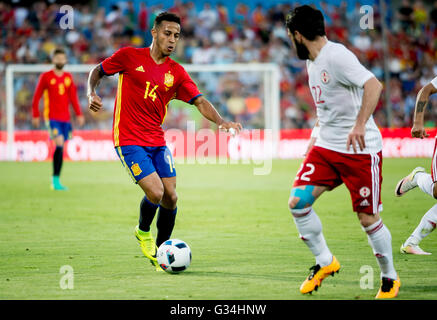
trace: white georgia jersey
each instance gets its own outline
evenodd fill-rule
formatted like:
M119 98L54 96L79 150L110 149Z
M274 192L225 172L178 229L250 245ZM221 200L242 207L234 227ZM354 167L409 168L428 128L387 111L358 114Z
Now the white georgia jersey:
M435 77L432 81L431 79L431 83L437 90L437 77Z
M348 134L354 125L362 103L363 87L366 81L375 76L361 64L353 53L341 44L329 41L323 47L314 61L307 60L307 67L309 79L309 85L317 110L320 132L315 144L317 146L343 153L354 153L352 146L347 152L346 146ZM357 152L364 154L377 153L382 150L382 136L371 115L366 124L365 143L366 147L362 152L357 145Z

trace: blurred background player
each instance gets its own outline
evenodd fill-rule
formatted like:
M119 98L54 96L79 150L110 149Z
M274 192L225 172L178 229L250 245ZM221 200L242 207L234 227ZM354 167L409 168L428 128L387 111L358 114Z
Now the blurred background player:
M431 170L431 174L426 173L425 169L421 167L417 167L407 176L400 180L395 190L395 194L400 197L410 190L418 187L425 193L437 199L437 135L432 159ZM419 224L408 239L401 245L401 253L415 254L420 255L429 255L432 253L426 252L419 247L419 243L435 229L437 225L437 203L423 216ZM432 81L423 87L419 92L417 96L415 109L413 126L411 131L412 137L423 139L429 136L424 127L424 116L425 110L431 95L437 93L437 76Z
M67 188L60 183L60 175L63 162L63 157L64 143L71 138L72 132L72 126L70 120L69 104L71 103L77 116L77 122L79 126L84 126L84 118L82 114L77 95L77 90L71 74L62 70L67 62L65 50L61 48L56 48L52 54L52 62L55 66L52 70L45 72L40 75L38 83L33 96L32 107L32 115L33 113L32 123L35 128L39 128L40 122L39 102L42 96L44 104L43 115L44 119L52 140L55 144L55 150L53 156L53 171L51 188L55 190L67 190Z
M113 122L113 139L118 156L132 178L142 189L145 193L140 205L139 225L135 229L135 235L138 240L143 253L156 267L157 272L161 270L156 261L156 250L164 241L169 239L173 230L177 211L176 172L172 155L166 145L162 124L167 113L168 102L173 99L178 99L195 105L205 118L217 124L219 128L226 131L230 130L238 133L242 127L239 123L225 122L210 102L204 98L184 68L169 57L175 50L181 33L180 19L176 14L163 12L156 17L152 31L153 41L151 47L145 48L126 47L119 50L96 67L90 72L88 84L89 108L97 113L102 107L102 101L95 91L100 79L105 75L119 74L119 78ZM149 228L158 208L157 227L157 237L155 241Z
M308 81L317 110L318 121L312 135L311 146L295 179L289 200L289 206L301 238L307 245L315 257L316 263L310 270L310 274L300 287L301 293L310 293L318 288L326 277L339 271L340 264L328 247L322 232L322 223L311 205L323 192L331 190L344 183L350 192L354 210L373 250L381 270L381 286L375 298L392 298L397 296L400 285L399 279L393 264L391 234L380 218L381 200L382 138L372 116L381 94L382 86L372 73L362 66L354 54L343 45L329 41L326 36L323 13L309 6L305 5L292 10L287 17L286 24L288 32L298 58L307 61Z

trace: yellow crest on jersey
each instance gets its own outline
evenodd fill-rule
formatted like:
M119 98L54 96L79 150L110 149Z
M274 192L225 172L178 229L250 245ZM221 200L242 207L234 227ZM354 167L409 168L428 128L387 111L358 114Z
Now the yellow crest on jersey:
M68 77L67 76L64 80L64 83L66 87L69 87L71 84L71 79Z
M165 86L170 87L172 87L174 83L174 77L170 72L169 70L169 72L165 74L165 77L164 82Z
M50 84L52 85L56 84L56 80L57 79L53 78L50 80Z
M135 176L137 176L141 174L142 172L141 168L139 167L138 163L136 163L132 165L131 168L132 171Z

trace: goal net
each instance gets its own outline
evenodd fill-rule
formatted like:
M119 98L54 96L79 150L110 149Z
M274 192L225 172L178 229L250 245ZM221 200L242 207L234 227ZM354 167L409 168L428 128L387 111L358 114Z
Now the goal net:
M269 129L273 137L279 137L280 123L280 72L277 64L263 63L253 63L251 64L227 64L199 65L185 64L185 68L206 98L210 101L227 120L242 122L245 129ZM50 147L43 120L40 130L32 128L31 120L32 116L31 104L34 91L40 74L52 68L52 65L34 64L13 64L7 66L5 74L5 104L0 112L0 160L18 160L31 161L47 159ZM117 87L117 75L103 78L97 93L102 97L104 109L99 113L88 112L87 107L86 88L88 73L95 65L67 65L64 69L72 74L77 87L80 104L86 120L84 128L74 127L74 112L70 110L73 120L74 134L87 133L89 141L104 140L104 143L90 145L89 152L95 152L88 159L104 160L109 158L101 155L105 152L112 152L116 158L110 139L114 103ZM197 130L213 126L201 116L197 109L177 100L172 100L169 105L169 110L163 125L164 129ZM87 159L78 156L78 160Z

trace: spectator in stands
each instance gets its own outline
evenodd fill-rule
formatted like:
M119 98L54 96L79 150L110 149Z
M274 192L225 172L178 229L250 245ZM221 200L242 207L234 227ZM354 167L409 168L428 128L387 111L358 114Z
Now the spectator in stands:
M402 0L401 6L399 7L398 12L399 21L401 26L402 30L406 32L410 32L410 31L413 26L413 16L414 10L409 1L410 0Z

